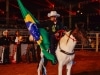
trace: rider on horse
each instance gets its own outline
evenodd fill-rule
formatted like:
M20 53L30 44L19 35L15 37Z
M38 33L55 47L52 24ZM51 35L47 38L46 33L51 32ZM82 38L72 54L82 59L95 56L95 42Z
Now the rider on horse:
M49 35L50 43L50 53L54 55L55 57L55 52L57 45L58 40L55 38L59 36L59 32L58 34L57 31L63 29L63 26L61 22L57 20L59 19L56 18L60 17L60 13L59 15L56 11L51 11L50 14L49 12L47 16L49 17L49 20L44 21L40 23L40 27L43 28L44 28L48 31ZM55 59L55 63L51 63L54 64L58 63L57 62Z

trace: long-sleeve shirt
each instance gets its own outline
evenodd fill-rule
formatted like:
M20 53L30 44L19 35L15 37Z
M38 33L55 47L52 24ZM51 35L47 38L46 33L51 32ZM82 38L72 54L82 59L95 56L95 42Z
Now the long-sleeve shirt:
M9 46L11 42L11 38L10 37L2 36L0 39L0 44L3 45L8 45Z
M53 34L57 32L58 30L63 29L63 24L62 26L61 22L57 21L57 23L55 25L53 21L49 20L46 21L42 22L39 23L41 24L37 26L40 28L44 28L51 34Z

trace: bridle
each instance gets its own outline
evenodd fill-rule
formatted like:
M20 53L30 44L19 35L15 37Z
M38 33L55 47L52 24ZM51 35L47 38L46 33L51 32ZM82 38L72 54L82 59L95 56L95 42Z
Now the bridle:
M76 39L71 37L71 34L69 35L68 34L65 34L67 37L70 37L68 39L67 42L69 39L72 39L73 41L78 41ZM71 32L70 32L71 33Z

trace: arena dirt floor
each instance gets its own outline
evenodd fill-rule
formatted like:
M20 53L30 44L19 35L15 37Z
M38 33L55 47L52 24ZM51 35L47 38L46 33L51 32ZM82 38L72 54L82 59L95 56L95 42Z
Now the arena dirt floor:
M75 60L75 64L73 65L71 73L73 73L70 75L100 75L100 52L89 51L81 50L80 51L76 51L76 56L74 62ZM37 75L37 65L39 64L35 63L28 63L23 62L16 64L12 64L0 65L0 75ZM57 69L58 63L57 65L53 65L49 62L47 66L47 71L48 75L56 75L58 74ZM64 65L63 71L63 75L67 75L65 74L66 70Z

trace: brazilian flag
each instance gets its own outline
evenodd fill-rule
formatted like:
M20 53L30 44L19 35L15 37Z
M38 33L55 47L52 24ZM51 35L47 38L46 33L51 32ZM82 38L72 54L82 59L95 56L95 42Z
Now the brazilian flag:
M23 18L30 33L34 38L37 42L37 43L40 47L42 52L43 52L43 54L47 59L52 61L54 64L55 57L47 51L49 49L50 43L49 38L48 40L49 36L48 38L48 32L43 28L39 28L38 29L37 24L39 24L38 20L26 9L20 0L17 0L20 10L22 14Z

